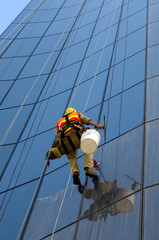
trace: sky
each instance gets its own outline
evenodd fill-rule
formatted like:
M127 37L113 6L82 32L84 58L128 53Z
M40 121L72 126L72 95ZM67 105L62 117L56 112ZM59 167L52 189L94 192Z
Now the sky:
M0 0L0 36L4 31L12 22L18 15L27 5L31 0Z

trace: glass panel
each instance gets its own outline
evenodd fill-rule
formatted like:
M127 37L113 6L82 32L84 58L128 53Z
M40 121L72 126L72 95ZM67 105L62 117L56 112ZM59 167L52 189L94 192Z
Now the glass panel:
M159 212L159 205L158 200L159 190L159 186L155 186L157 187L152 187L148 189L145 190L145 203L144 220L144 240L154 239L158 239L159 238L158 223L157 218L158 220ZM148 216L150 217L147 217Z
M89 1L88 4L87 11L89 11L95 8L96 8L96 9L101 7L103 0L98 0L100 1Z
M122 104L121 123L121 133L123 133L130 130L130 129L134 128L139 125L143 123L144 115L144 93L145 87L144 89L145 84L143 83L142 83L122 93Z
M0 82L0 90L1 88L0 95L0 102L1 102L4 96L12 84L12 80L11 82L9 81L4 81Z
M20 22L25 23L29 20L34 13L34 11L27 11L23 10L16 18L13 23L15 24L19 24Z
M11 40L11 39L15 37L17 33L21 30L24 25L25 24L11 24L3 33L1 36L2 38L6 38Z
M158 16L159 7L159 3L154 5L153 5L149 7L149 20L148 18L149 23L151 23L155 21L159 20L159 14Z
M149 25L148 32L148 45L149 47L155 45L159 43L159 30L158 32L159 26L159 22L155 22L155 23Z
M114 54L115 58L115 63L118 63L124 60L125 56L125 45L126 47L125 42L126 41L128 40L125 38L123 39L122 39L117 42Z
M0 226L0 230L1 234L0 235L2 239L12 239L10 238L16 239L23 220L24 218L28 207L35 189L37 182L33 182L35 183L31 185L27 185L19 190L20 189L15 190L11 200L8 205L4 216L2 219ZM7 222L7 226L9 229L13 229L11 231L7 231L6 228L6 221ZM4 209L4 208L2 208L1 211L2 214ZM21 207L20 207L22 202L23 202L23 206ZM13 212L12 213L12 214L9 213ZM26 193L27 191L27 195Z
M34 15L29 22L30 23L40 22L45 21L45 22L48 21L52 21L54 18L57 12L57 9L50 9L46 10L43 10L39 11Z
M158 0L149 0L149 5L153 4L158 3Z
M52 56L49 54L44 54L39 57L38 55L32 56L27 63L25 67L20 76L22 78L27 76L28 77L37 75L37 76L45 73L49 73L50 70L53 65L55 60L57 56L57 53L55 52L53 52ZM34 67L34 68L32 67L33 65Z
M147 100L145 101L147 101L146 118L147 121L153 120L154 119L159 118L159 104L158 106L159 98L159 94L158 96L159 90L159 77L154 78L150 79L147 82L147 96L146 94Z
M127 48L126 57L128 57L145 49L146 43L146 27L144 28L140 29L142 30L136 31L136 32L132 34L127 37ZM137 44L134 44L134 42L137 42Z
M16 81L8 95L3 104L3 108L12 107L16 106L19 108L24 101L25 99L25 105L31 103L35 103L41 91L42 90L46 80L46 76L40 76L35 85L36 90L33 88L32 90L33 85L36 80L36 78L34 77ZM17 97L18 94L18 99ZM27 100L26 98L27 96Z
M115 67L114 65L114 69L112 69L113 73L112 86L111 96L113 96L121 92L122 90L122 86L123 74L123 70L124 64L123 62L119 64L118 63Z
M145 8L144 10L140 11L137 13L133 15L128 18L128 34L146 25L147 9Z
M153 77L157 75L159 75L159 70L158 66L159 58L159 46L157 45L153 47L150 47L148 50L148 56L147 71L147 77L149 78Z
M106 140L108 141L118 136L119 134L119 126L120 110L121 101L121 97L120 95L116 97L115 97L110 100L108 104L109 104L108 121L107 125Z
M7 50L3 56L4 57L13 57L18 56L18 57L20 56L25 57L23 56L28 56L30 55L37 44L40 38L37 38L33 39L16 39L12 44Z
M39 37L44 34L44 33L46 29L49 24L48 22L44 23L38 23L32 24L34 23L30 24L28 23L20 33L17 38L21 38L34 37Z
M7 80L12 79L12 80L16 79L18 74L19 74L19 72L23 66L27 59L26 57L22 58L18 58L6 59L2 59L1 57L0 62L1 67L0 70L0 80Z
M32 109L32 106L28 106L24 109L22 108L16 119L16 120L13 125L13 126L10 130L5 141L5 145L7 143L12 143L16 142L20 134L30 113ZM19 109L16 108L16 109L1 110L0 114L1 122L2 120L1 127L0 138L1 140L8 129L13 120L18 112ZM17 130L18 128L18 132Z
M147 1L143 0L137 1L139 0L134 0L130 2L129 5L129 15L130 15L137 12L138 11L146 7L147 7Z
M145 50L140 53L137 54L132 57L128 58L125 62L125 66L124 83L124 89L126 89L144 80L145 78Z
M159 165L158 158L159 150L158 146L159 142L159 137L158 133L159 129L159 121L157 120L146 124L146 144L145 149L146 147L145 167L145 186L157 183L159 180L158 169Z
M67 35L67 34L66 32L63 36L63 38L59 41L60 36L58 33L57 35L51 34L50 36L48 35L49 36L44 36L43 39L42 39L34 53L35 54L41 54L50 52L51 54L51 52L55 47L55 52L60 50L64 42Z

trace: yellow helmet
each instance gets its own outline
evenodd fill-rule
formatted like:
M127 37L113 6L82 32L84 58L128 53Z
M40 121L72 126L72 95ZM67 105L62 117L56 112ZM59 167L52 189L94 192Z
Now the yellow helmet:
M74 112L75 112L77 111L73 108L67 108L65 114L64 115L70 114Z

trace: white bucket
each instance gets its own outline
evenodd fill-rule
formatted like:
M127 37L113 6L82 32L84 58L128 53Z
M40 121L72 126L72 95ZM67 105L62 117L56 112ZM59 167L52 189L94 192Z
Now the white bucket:
M85 131L81 136L81 140L80 147L83 152L88 154L90 153L94 153L97 149L98 145L100 141L100 134L95 130L93 129L89 129Z
M117 192L114 200L115 202L118 201L120 202L115 203L117 204L112 205L112 211L117 211L123 213L127 213L131 211L132 210L135 198L135 194L134 194L130 196L127 195L129 195L135 192L131 189L127 188L122 188L124 189L121 189ZM125 197L128 196L127 198L124 199L120 201L120 198L121 199Z

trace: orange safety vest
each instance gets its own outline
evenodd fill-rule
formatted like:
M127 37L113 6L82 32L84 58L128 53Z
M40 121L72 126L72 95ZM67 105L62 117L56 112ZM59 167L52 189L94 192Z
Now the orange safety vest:
M83 129L82 124L82 120L80 118L78 113L77 112L73 112L73 113L67 115L57 121L57 125L59 130L63 132L63 134L65 134L71 130L74 129Z

